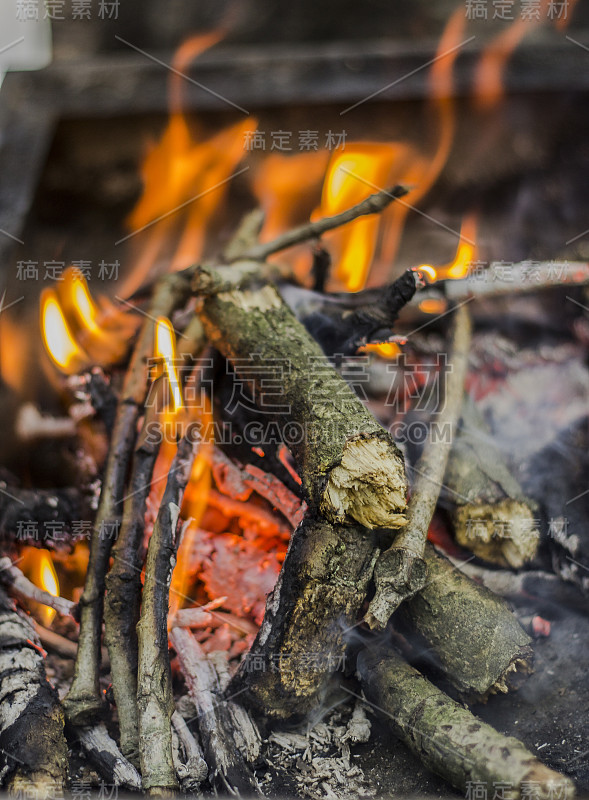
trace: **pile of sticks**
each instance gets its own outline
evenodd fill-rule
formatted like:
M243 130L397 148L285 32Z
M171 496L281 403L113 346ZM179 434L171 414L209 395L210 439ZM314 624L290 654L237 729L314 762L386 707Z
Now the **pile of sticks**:
M538 797L548 796L551 781L573 790L567 779L543 766L522 744L489 728L412 668L382 634L394 612L419 636L460 698L478 701L495 692L507 692L531 667L530 641L506 603L456 569L425 541L455 438L426 445L414 469L409 502L405 462L400 449L339 374L335 354L350 355L392 327L400 310L424 284L419 272L410 270L381 292L379 301L325 316L315 338L288 307L277 285L289 275L267 257L367 214L379 213L406 190L398 187L375 195L338 216L310 223L266 244L259 244L260 214L248 215L218 264L200 265L159 279L133 349L118 402L91 543L86 583L77 607L60 605L59 612L76 616L80 626L74 680L62 704L52 694L43 707L44 724L36 732L44 755L18 767L5 766L13 786L24 778L63 784L65 777L61 706L68 724L110 780L157 795L195 789L206 777L217 790L251 796L261 794L254 772L261 745L259 729L303 719L323 702L338 667L357 675L366 699L390 721L395 733L433 769L461 790L472 780L509 783L516 798L525 782L538 782ZM188 425L177 446L147 551L143 547L147 498L160 443L147 402L155 320L190 305L194 314L184 330L183 348L198 356L208 342L237 370L247 361L249 383L256 403L279 396L281 411L267 414L290 448L303 490L299 501L276 482L264 480L266 495L291 504L282 512L296 526L278 581L267 602L263 624L237 672L230 676L225 662L206 655L180 616L168 627L169 588L182 526L178 514L200 440L198 425ZM439 413L454 434L462 417L471 327L467 306L460 304L453 310L448 359L453 366ZM99 683L103 623L119 726L118 748L100 721L108 708ZM170 645L177 656L191 702L177 709L173 698ZM5 622L0 619L0 658L10 658L15 611L3 602ZM7 563L0 579L17 598L31 591ZM40 686L42 665L33 645L24 668ZM0 728L2 741L16 722L2 718ZM475 492L468 501L475 505L496 500ZM350 632L363 622L360 638L350 650ZM305 433L295 441L287 433L295 428ZM30 702L30 714L40 715L37 700ZM249 481L261 480L255 469L247 471Z

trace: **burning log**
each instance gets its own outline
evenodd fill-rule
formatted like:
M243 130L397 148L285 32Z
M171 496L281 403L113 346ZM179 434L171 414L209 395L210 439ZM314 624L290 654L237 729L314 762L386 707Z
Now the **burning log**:
M42 652L37 635L29 619L16 612L9 598L0 589L0 747L1 761L0 780L11 793L20 791L44 797L63 795L67 765L67 747L64 735L64 717L55 690L47 680Z
M150 491L154 466L160 447L160 441L154 435L148 436L146 432L152 421L148 412L135 451L128 493L125 497L121 531L113 549L113 564L106 578L107 591L105 603L105 639L110 656L113 690L119 718L121 751L134 765L139 766L139 745L137 697L138 641L136 628L139 617L141 597L141 571L144 557L143 540L147 499Z
M494 444L482 418L471 399L466 395L462 411L462 423L448 463L444 485L450 496L452 521L457 542L484 560L517 569L534 557L538 545L539 533L535 526L532 501L525 497L521 487L506 466L499 450Z
M455 312L449 361L451 370L446 383L446 392L437 413L437 421L448 433L447 440L427 443L415 469L416 476L408 506L408 524L396 537L390 548L380 555L375 565L374 578L376 588L375 595L370 604L365 620L371 628L384 629L391 615L402 602L412 596L423 587L426 579L426 563L423 556L429 527L435 510L459 416L468 364L468 356L471 339L471 323L467 308L463 304Z
M317 308L312 307L318 303L311 303L311 310L301 310L301 318L305 326L317 341L328 356L350 356L356 354L358 349L373 341L382 341L389 338L391 329L397 320L399 313L425 284L419 269L408 269L395 281L377 290L369 290L361 291L345 297L341 295L320 295ZM285 300L297 307L297 294L300 298L311 293L296 287L285 287Z
M419 634L419 640L427 652L461 694L470 699L484 700L491 693L506 692L518 682L522 675L531 670L532 654L529 637L522 628L505 601L466 576L446 558L436 553L431 545L427 545L424 553L428 579L423 588L402 607L402 616L409 620L411 628Z
M168 479L147 552L141 615L137 628L138 642L138 666L137 693L139 743L143 787L152 792L165 792L178 787L173 761L171 718L174 710L168 645L167 622L170 584L178 541L178 520L183 493L189 479L197 444L193 437L194 429L190 428L180 442L168 474Z
M198 727L206 761L209 767L209 782L219 790L247 796L260 796L260 789L235 741L233 732L234 722L226 701L223 698L217 672L190 631L176 627L170 631L170 641L178 657L181 669L186 681L190 697L196 706Z
M357 526L334 525L308 512L294 534L276 586L268 598L262 626L250 651L229 687L230 694L244 693L245 704L253 706L258 715L272 719L301 718L315 707L332 674L345 660L346 632L356 624L359 611L364 601L378 552L372 533Z
M167 316L186 299L187 286L186 277L176 273L164 278L157 284L147 317L140 331L126 375L119 403L102 487L101 496L90 545L90 555L84 588L80 603L80 625L79 646L74 678L64 704L68 718L73 724L86 722L103 709L103 701L99 691L98 678L105 579L113 538L112 530L117 528L120 522L124 483L136 435L135 427L147 393L148 369L147 361L152 356L154 321L159 316Z
M133 765L125 759L119 750L114 740L110 737L104 724L85 727L73 727L72 731L102 778L110 785L118 786L137 791L141 789L141 777Z
M300 468L303 487L311 505L319 508L322 514L333 523L359 523L369 528L382 527L398 528L404 524L406 482L402 456L389 435L376 421L336 371L328 364L319 346L296 319L273 286L267 285L262 288L227 292L203 298L199 313L210 341L235 365L238 375L243 368L253 385L262 408L268 408L268 418L291 448ZM198 273L192 287L197 293L201 290Z
M367 648L358 655L358 672L366 698L389 724L394 732L430 769L439 774L462 792L477 784L487 787L502 785L505 789L504 797L516 800L524 796L526 786L534 786L535 796L541 800L553 799L556 786L560 797L573 798L575 789L571 780L543 765L518 739L502 735L476 717L467 709L451 699L392 651Z

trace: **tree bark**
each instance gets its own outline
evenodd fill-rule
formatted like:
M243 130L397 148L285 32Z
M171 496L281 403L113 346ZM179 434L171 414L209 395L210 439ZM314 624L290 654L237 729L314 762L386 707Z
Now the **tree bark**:
M378 423L327 360L321 349L297 320L274 287L267 285L259 289L227 292L203 298L199 312L209 339L232 362L237 372L253 389L254 399L291 450L299 466L304 490L309 501L329 521L335 524L361 524L370 529L380 527L398 528L405 523L406 480L402 455L389 435ZM192 288L199 291L197 279Z
M229 695L238 694L242 702L254 708L257 716L275 720L302 718L319 705L332 673L345 664L348 633L355 625L371 579L374 562L378 552L375 548L374 534L357 527L333 525L308 513L293 535L277 584L268 598L263 623L250 651L227 690Z
M428 580L420 592L402 606L400 612L418 634L426 652L443 671L454 686L468 699L484 700L490 693L505 692L520 682L523 675L531 671L532 659L531 641L504 600L473 581L428 545L425 552Z
M0 782L12 793L22 792L27 796L50 797L63 795L67 769L67 746L64 736L64 716L55 690L47 680L40 644L30 620L17 612L8 597L0 589Z
M178 541L178 521L184 490L189 479L197 443L190 439L191 430L179 443L177 452L172 462L165 490L149 544L145 568L145 579L142 598L141 617L137 627L139 649L138 654L139 661L137 685L137 697L141 770L144 789L156 794L170 792L178 787L173 761L171 718L174 711L168 641L167 622L169 603L169 589Z
M523 796L526 784L534 786L535 796L541 800L553 799L556 788L559 797L573 798L574 786L571 780L545 766L517 739L502 735L473 715L470 711L448 697L394 652L367 648L358 656L358 670L364 693L372 706L381 713L396 735L433 771L439 774L461 791L466 791L474 784L481 784L485 790L495 790L495 783L505 787L504 797L508 800L518 800Z

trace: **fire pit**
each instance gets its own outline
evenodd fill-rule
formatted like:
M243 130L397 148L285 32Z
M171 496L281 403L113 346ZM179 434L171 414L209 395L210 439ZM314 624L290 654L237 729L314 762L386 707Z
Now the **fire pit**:
M273 14L253 32L244 19L194 20L211 31L185 39L172 56L153 49L149 26L134 40L125 15L84 27L90 52L74 71L66 58L77 19L55 22L57 62L38 76L9 75L0 98L19 111L6 127L4 196L16 200L3 222L6 286L0 323L2 402L6 421L0 475L0 776L7 791L51 798L79 792L311 797L571 798L589 788L586 668L589 541L587 534L587 245L584 195L583 8L547 2L531 8L438 7L398 17L405 38L374 44L378 28L367 26L359 40L336 28L330 45L317 22L289 40ZM572 80L538 63L538 50L579 65ZM21 174L14 174L14 159L28 141L35 145ZM391 25L390 11L377 11L371 24Z

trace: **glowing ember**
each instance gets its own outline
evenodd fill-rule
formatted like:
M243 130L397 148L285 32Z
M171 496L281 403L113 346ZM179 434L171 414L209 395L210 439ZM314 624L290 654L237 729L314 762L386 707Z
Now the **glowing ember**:
M442 298L429 298L419 302L419 308L423 313L432 314L440 314L447 310L447 301Z

